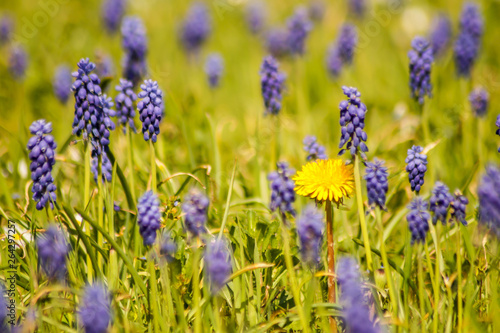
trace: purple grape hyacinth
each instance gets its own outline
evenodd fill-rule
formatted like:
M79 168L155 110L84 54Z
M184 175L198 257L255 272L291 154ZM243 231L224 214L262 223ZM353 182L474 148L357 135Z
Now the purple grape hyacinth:
M101 178L103 182L111 182L112 178L112 173L113 167L107 155L106 151L103 151L101 155L100 154L101 160ZM91 164L91 171L93 175L94 180L97 184L98 177L99 167L98 169L99 161L99 157L95 155L92 159Z
M305 42L307 37L309 33L312 28L312 24L309 20L308 14L306 8L300 7L295 10L293 15L289 18L287 22L288 34L287 38L289 50L292 55L303 55L305 51Z
M51 172L55 162L55 150L57 146L52 135L52 124L42 119L33 122L29 129L34 136L29 139L27 147L30 150L29 157L31 161L30 168L31 172L33 199L36 203L36 209L41 210L49 204L53 210L53 204L56 200L56 187Z
M185 229L191 233L195 238L206 232L207 213L209 204L209 198L203 193L194 187L185 197L181 207L183 212L185 213Z
M373 207L377 205L380 209L385 210L386 196L388 189L388 175L387 168L384 161L375 159L374 162L366 162L366 173L364 177L366 181L367 190L369 205Z
M111 320L111 298L107 289L105 286L99 283L91 286L90 285L85 288L78 312L79 317L85 333L106 333Z
M441 13L434 18L432 29L430 36L430 40L432 48L433 56L436 58L442 56L448 47L450 43L452 32L451 22L449 17L446 13Z
M6 298L7 294L5 288L1 282L0 285L0 331L3 332L8 332L7 323L7 314L8 316L7 307L7 303Z
M37 237L38 256L40 263L40 265L47 276L52 280L64 281L67 273L66 260L70 249L64 235L54 223L48 227L43 235Z
M497 128L497 129L495 133L499 136L500 136L500 113L498 116L497 114L497 118L495 124ZM500 148L499 146L498 151L500 154Z
M287 213L295 217L295 211L292 205L295 200L295 192L294 190L295 184L291 177L294 175L295 171L288 167L288 162L277 162L277 171L270 172L268 175L268 179L270 182L270 187L272 191L271 197L270 210L273 212L279 209L284 221Z
M428 222L430 218L430 214L427 209L429 204L417 195L409 205L408 208L410 210L406 217L409 227L411 234L411 243L419 242L423 243L425 241L426 235L429 229L429 225Z
M118 94L115 98L116 108L116 114L119 123L123 129L123 133L125 133L128 124L129 129L136 133L136 129L134 121L135 113L135 109L134 105L137 99L137 95L135 93L133 89L133 83L125 79L120 79L120 84L115 87Z
M207 276L207 280L210 286L210 289L213 295L216 295L225 285L232 271L231 254L225 239L215 239L207 245L204 259L206 267Z
M339 50L339 55L342 60L343 64L351 64L353 59L355 49L357 45L358 39L356 28L353 24L345 23L341 27L337 42L337 46Z
M454 195L453 201L450 204L451 210L451 214L450 221L453 220L461 222L464 226L467 226L466 215L466 208L469 202L469 200L457 190Z
M476 88L471 92L469 96L469 100L471 105L471 108L473 112L476 117L484 117L487 115L489 100L489 95L487 91L485 89L481 88Z
M340 150L339 155L343 155L345 153L346 149L349 150L353 158L354 158L357 152L360 152L361 157L366 158L365 153L369 151L365 143L367 139L367 135L364 130L365 124L365 117L367 110L366 105L360 101L361 93L356 88L344 86L342 88L344 95L348 97L348 101L341 101L339 105L340 113L341 137L339 146ZM345 149L342 148L346 145Z
M362 283L358 264L354 258L348 257L343 257L339 259L337 268L338 276L338 283L341 291L340 302L343 307L343 315L347 328L346 332L355 333L377 333L381 330L371 320L369 306L365 303L365 299L362 287Z
M407 153L407 157L404 162L407 163L406 170L408 173L412 191L419 193L424 183L424 177L427 170L427 155L423 154L423 147L414 145L411 149L408 149Z
M484 29L484 22L477 5L471 2L466 2L463 7L460 20L460 33L454 45L454 55L457 74L464 77L469 77L472 68L477 58Z
M110 33L114 33L117 31L124 14L126 5L126 0L104 0L102 7L102 17L104 22L107 29Z
M321 145L317 142L317 138L314 136L309 135L304 138L303 143L304 147L303 145L304 150L308 153L306 160L308 161L320 159L326 159L328 158L325 152L325 147Z
M222 74L224 67L224 62L222 57L217 53L213 53L208 56L206 60L205 67L205 73L207 74L208 82L211 88L215 88L219 85Z
M65 65L59 65L56 69L53 79L53 90L55 95L62 104L66 103L71 93L72 79L71 71L69 67Z
M261 32L264 26L266 17L266 12L265 7L263 2L259 1L250 1L246 8L245 13L245 17L247 25L251 33L255 35Z
M25 49L21 45L16 45L11 48L9 59L9 70L14 79L20 81L24 79L26 71L28 64L28 56Z
M500 168L490 164L486 169L486 173L482 177L478 188L479 208L479 221L488 227L500 238Z
M349 12L353 15L361 19L364 15L366 10L366 0L347 0L348 4Z
M289 47L288 43L287 38L288 33L287 33L286 29L280 27L276 27L267 31L266 36L265 42L267 51L274 57L279 58L286 56L289 52Z
M147 70L146 65L147 43L146 30L142 20L138 17L134 16L129 16L124 18L121 26L122 40L122 45L126 53L123 62L123 76L134 84L134 86L138 84L146 74Z
M437 181L432 192L432 195L430 199L430 210L434 215L432 220L433 224L436 224L438 220L442 222L442 224L446 224L446 220L448 209L450 205L453 200L453 196L450 194L449 189L444 183Z
M285 75L279 71L279 63L271 56L265 57L260 70L261 82L261 90L265 107L265 114L278 115L281 109L282 93L285 79Z
M201 47L208 37L211 31L211 20L208 9L204 3L195 1L189 9L181 28L180 35L180 39L186 52L197 55Z
M297 221L297 231L300 241L301 256L304 263L309 267L314 268L318 266L320 262L320 255L323 236L324 225L323 218L323 213L312 204L308 204Z
M12 37L12 33L14 25L14 24L13 20L11 16L7 14L4 14L0 20L0 45L5 44L10 41Z
M430 80L431 67L434 60L433 57L432 48L427 40L422 37L415 37L412 42L412 47L413 49L408 52L409 64L411 96L419 102L419 104L423 104L425 96L432 97L432 86Z
M140 229L139 230L142 237L144 246L149 246L153 245L156 239L156 233L160 226L160 220L161 216L159 208L160 203L156 194L151 191L147 191L140 197L137 205L138 213L137 221Z
M140 120L143 124L142 129L143 136L145 141L152 140L153 143L156 143L160 130L159 126L162 119L164 106L163 103L163 92L159 88L157 82L150 79L145 81L141 86L142 91L138 93L138 98L141 99L137 104L137 108Z
M335 42L330 45L330 46L327 53L326 61L326 65L328 72L333 79L336 79L340 74L343 66L343 62L341 57L339 48L338 48L336 43Z

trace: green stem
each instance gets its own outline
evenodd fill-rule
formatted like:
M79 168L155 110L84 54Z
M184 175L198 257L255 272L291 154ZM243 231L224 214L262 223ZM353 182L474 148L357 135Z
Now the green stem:
M441 281L440 274L440 236L439 232L440 226L438 222L435 228L436 242L435 246L436 248L435 271L434 289L433 294L434 292L434 309L433 328L433 332L436 333L438 332L439 314L438 310L439 306L440 292L439 294L440 288L440 279Z
M236 159L233 168L231 179L227 197L225 210L224 212L223 219L221 224L221 228L219 232L218 239L219 240L221 239L224 232L224 229L227 221L231 199L234 182L236 169Z
M155 193L157 192L157 188L156 183L157 185L156 172L156 158L154 145L151 139L149 142L150 147L151 163L151 190Z
M136 202L135 189L134 175L133 156L133 145L132 132L131 128L127 125L128 146L127 155L127 159L129 170L129 178L132 197L134 202ZM132 211L135 207L129 207Z
M424 104L420 104L421 113L422 117L423 130L424 134L424 140L425 144L429 144L431 142L430 133L430 127L428 113L428 109L429 109L428 105L429 104L424 102Z
M172 297L172 293L170 291L172 290L170 280L168 262L161 269L161 275L163 286L163 293L162 293L165 297L167 308L168 317L167 326L168 331L170 331L170 327L175 327L177 326L175 317L174 308Z
M484 162L484 153L482 147L483 140L482 139L483 135L482 134L482 119L478 117L476 121L477 121L477 143L478 163L478 170L482 171L482 165Z
M83 207L86 212L89 205L90 197L90 178L91 174L90 165L90 154L91 154L89 141L84 139L84 189L83 202L84 204ZM90 255L87 255L87 274L89 283L93 282L92 281L93 275L93 267ZM92 239L91 229L89 224L86 225L85 231L89 239Z
M355 163L354 169L355 183L356 193L357 199L358 213L362 232L364 245L366 254L367 268L370 272L373 272L373 262L372 258L370 242L365 218L365 214L363 204L363 199L362 195L361 184L360 167L359 156L355 156Z
M422 333L426 333L425 325L426 327L425 323L424 296L425 295L424 288L423 269L422 248L422 244L419 244L417 255L418 259L418 277L419 299L419 303L420 309L421 321L420 325Z
M435 281L434 278L434 272L432 268L432 264L427 242L424 243L424 248L427 262L428 270L430 277L432 287L433 286L434 286Z
M336 303L336 298L335 273L335 265L334 238L333 234L334 230L334 222L333 209L330 199L325 202L326 221L327 235L327 255L328 271L330 274L327 279L328 283L328 302L332 304ZM335 319L332 315L330 318L329 316L330 330L332 332L337 332L337 324Z
M160 332L159 325L159 319L158 302L157 304L158 299L157 282L156 277L156 273L153 254L151 257L148 264L149 268L150 280L150 286L149 301L153 318L153 322L154 332Z
M413 247L410 240L411 239L410 235L410 231L408 230L407 234L405 259L404 270L404 304L405 326L409 328L409 302L410 304L409 295L409 284L412 266L412 257Z
M194 333L202 333L202 319L201 302L200 279L199 272L200 264L201 248L196 247L194 250L193 259L193 276L192 281L193 281L192 285L193 291L193 306L195 310L194 321Z
M458 224L460 222L456 222L457 224L457 261L457 303L458 307L457 322L457 332L460 333L462 330L462 323L463 317L462 319L463 306L462 302L463 298L462 293L462 265L461 248L461 244L460 227Z
M104 199L103 186L101 169L102 161L101 156L99 156L98 161L98 167L97 165L98 171L97 181L98 189L98 223L100 227L104 230L106 230L104 223ZM100 248L103 244L103 237L101 233L97 233L97 243ZM99 267L102 267L103 261L103 256L98 254L97 258Z

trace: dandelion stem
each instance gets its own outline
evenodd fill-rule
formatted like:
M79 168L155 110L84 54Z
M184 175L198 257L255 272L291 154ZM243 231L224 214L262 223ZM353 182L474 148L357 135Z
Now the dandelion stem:
M328 273L331 273L328 277L328 302L332 304L336 303L336 297L335 276L334 278L335 270L334 240L333 232L334 226L333 208L330 199L325 202L326 219L327 239L327 251ZM334 317L329 317L330 327L331 332L337 332L337 325L336 321Z
M150 146L151 164L151 190L155 193L157 192L157 188L156 183L157 185L156 172L156 158L154 145L151 139L149 142Z
M357 197L358 213L363 237L364 245L366 254L367 268L370 272L373 272L373 265L370 242L365 217L365 216L361 186L360 167L359 157L356 155L355 160L354 172L355 180L356 195Z

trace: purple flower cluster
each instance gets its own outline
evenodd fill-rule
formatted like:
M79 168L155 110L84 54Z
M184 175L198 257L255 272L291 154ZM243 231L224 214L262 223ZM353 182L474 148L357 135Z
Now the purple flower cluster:
M70 95L71 91L72 81L71 70L66 65L62 65L57 67L53 79L53 90L55 95L61 103L65 104Z
M53 210L53 204L56 200L56 187L51 172L55 162L55 150L57 146L52 135L52 124L42 119L33 122L29 129L34 136L29 139L27 147L30 150L29 157L31 161L30 168L31 172L33 199L36 203L36 210L42 210L49 203Z
M412 244L425 241L426 235L429 229L429 225L428 222L430 218L430 214L427 209L429 204L420 197L416 196L407 208L410 210L406 217L409 227L411 234L411 240Z
M302 7L296 9L293 15L289 18L287 22L288 34L287 38L289 50L292 55L303 55L305 51L305 42L308 35L312 27L312 25L309 19L308 14L306 9Z
M304 210L297 221L297 231L300 241L300 246L302 259L306 265L315 268L320 262L320 254L323 237L324 224L322 212L310 203Z
M126 5L126 0L104 0L102 7L102 17L106 27L109 32L113 33L117 31L124 14Z
M419 193L424 183L424 177L427 170L427 156L424 154L422 154L424 148L420 146L412 146L412 148L407 150L407 157L404 162L407 163L406 170L408 173L412 191Z
M328 51L326 59L326 65L328 72L333 79L337 78L340 74L343 66L343 62L341 57L340 54L339 48L337 47L336 43L332 43L329 48Z
M252 1L246 6L245 16L246 22L249 29L252 34L257 34L261 32L264 26L266 17L266 13L265 8L263 3L259 1Z
M159 201L157 195L151 191L147 191L140 197L137 206L138 210L138 214L137 221L140 229L139 230L141 235L143 239L143 244L146 246L150 246L154 244L156 237L156 233L160 226L160 220L161 216L159 208Z
M0 19L0 45L4 44L10 41L11 40L14 23L12 18L10 15L6 14Z
M347 328L347 332L354 333L376 333L380 331L378 327L374 325L370 318L370 311L368 306L365 302L364 294L362 288L362 283L357 262L354 258L346 257L341 257L337 265L338 278L338 282L341 292L340 301L343 307L343 316L344 316Z
M174 259L175 254L177 250L177 245L173 240L168 232L165 232L161 240L160 247L160 255L168 262L166 263L171 263Z
M497 118L495 124L497 128L496 133L496 134L500 136L500 114L496 116L498 117ZM498 148L498 152L500 153L500 148Z
M375 159L375 162L366 162L366 173L364 177L366 181L367 191L369 203L370 206L377 206L381 209L385 209L386 196L388 189L388 176L387 167L384 166L385 162L384 161Z
M336 42L331 45L328 52L327 59L327 67L328 71L333 78L339 77L342 67L345 65L351 65L353 58L355 49L358 41L358 37L356 29L354 25L346 23L341 27L339 35Z
M459 76L469 77L473 65L478 56L481 40L483 34L484 24L483 19L480 13L477 5L471 2L466 2L463 7L460 20L460 33L454 45L454 54L456 70Z
M116 114L119 124L122 126L124 134L127 126L135 133L136 129L134 122L135 112L134 104L137 100L137 96L133 89L133 83L125 79L120 79L120 84L115 87L116 91L118 91L118 95L115 97L116 109Z
M181 28L180 35L180 39L186 52L196 54L198 54L201 47L208 37L211 31L211 20L208 9L204 3L200 2L195 2L189 9Z
M9 58L9 70L14 79L19 80L24 79L28 62L28 56L24 48L19 45L16 45L11 48L11 52Z
M211 88L216 88L219 84L222 73L224 68L224 64L223 59L218 53L213 53L208 56L206 60L205 67L205 72L207 75L208 81Z
M45 233L37 238L38 257L42 268L46 275L52 280L64 281L67 272L66 261L70 248L65 238L64 234L60 231L56 225L52 224L46 229Z
M412 47L413 49L408 52L410 77L410 84L411 96L423 105L425 96L432 97L432 86L430 80L431 67L434 60L432 49L429 42L424 37L415 37L412 42Z
M8 332L7 323L6 321L8 313L7 310L6 291L3 285L3 284L0 283L0 331L3 332Z
M469 98L472 110L477 117L485 117L487 113L489 101L489 95L487 91L485 89L481 88L476 88L470 93Z
M436 182L435 186L432 192L432 195L430 199L430 210L434 215L432 220L435 225L439 219L444 225L446 222L447 212L450 205L454 198L450 193L448 187L444 183L440 182Z
M268 174L268 180L271 182L270 187L272 191L271 198L270 208L274 213L278 208L284 220L287 212L288 213L295 217L295 211L292 205L295 200L295 194L294 190L295 184L291 178L295 172L294 170L288 167L288 163L284 162L277 162L277 171L274 171Z
M452 33L451 21L447 14L442 13L435 17L430 37L433 55L435 58L443 55L449 45Z
M151 139L153 143L156 143L160 130L159 126L162 119L164 106L163 103L163 92L159 88L157 82L150 79L145 81L141 86L142 91L137 95L141 99L137 104L137 108L140 120L143 124L142 129L143 136L145 141Z
M450 204L451 210L451 216L450 220L460 221L464 226L467 226L466 215L466 208L469 202L469 200L457 190L454 196L453 200Z
M211 291L214 295L218 293L222 287L224 287L232 271L231 256L230 251L226 243L223 239L215 239L207 245L206 253L204 258L206 266L206 272Z
M266 35L266 48L269 53L274 57L280 58L283 57L289 53L289 48L287 39L288 34L285 28L276 27L269 30Z
M339 155L343 155L345 153L346 149L349 150L353 158L359 150L362 157L365 158L365 153L369 151L365 143L367 139L367 135L364 130L365 124L365 115L367 111L366 105L360 101L361 94L356 88L344 86L342 88L344 94L348 97L348 101L343 101L339 104L340 114L341 136L339 146L340 150ZM342 148L346 145L345 149Z
M111 182L112 178L112 171L113 167L107 155L106 151L103 151L101 155L100 154L101 162L101 178L103 182ZM97 184L99 169L99 156L95 156L92 158L91 165L91 171L93 175L94 180Z
M486 173L482 177L481 181L478 188L480 222L489 227L500 238L500 168L490 164L486 169Z
M203 193L197 189L194 188L187 194L182 205L182 209L185 214L185 227L193 236L197 237L206 232L207 213L208 207L210 202L208 197Z
M134 84L134 86L138 84L146 74L147 69L146 63L147 45L146 30L142 21L139 17L133 16L124 17L121 28L122 38L122 45L126 53L123 62L123 76Z
M261 82L261 90L264 101L265 109L266 107L265 114L278 115L281 109L282 92L285 79L285 75L279 71L279 66L277 61L271 56L265 57L260 70Z
M87 286L84 291L81 301L81 305L78 311L78 314L85 333L105 333L108 331L108 327L111 320L111 299L108 291L105 285L97 284L92 286Z
M366 9L366 0L347 0L350 13L360 18L364 16Z
M325 147L321 145L317 142L317 138L314 136L309 135L304 138L303 143L303 147L305 151L306 151L308 155L306 159L308 161L320 159L326 159L328 158L325 152Z

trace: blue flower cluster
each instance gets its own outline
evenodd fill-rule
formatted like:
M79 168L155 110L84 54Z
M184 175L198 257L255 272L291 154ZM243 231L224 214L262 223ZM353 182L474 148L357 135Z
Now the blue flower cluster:
M70 249L64 235L54 223L48 227L43 235L37 237L38 256L40 263L40 265L47 276L52 280L57 280L62 282L65 280L67 272L66 259Z
M138 84L146 74L147 70L146 62L147 44L146 30L142 21L139 17L133 16L124 17L121 28L122 40L122 45L126 53L123 62L123 76L134 84L134 86Z
M106 27L109 32L113 33L117 31L124 14L126 5L126 0L105 0L102 5L102 17Z
M365 13L366 9L366 0L348 0L349 9L350 13L359 18L363 17Z
M116 91L118 91L118 95L115 97L116 109L116 114L119 123L122 127L125 134L127 125L135 134L136 128L134 123L135 111L134 104L137 100L137 96L133 89L133 83L125 79L120 79L120 84L115 87Z
M12 18L9 14L4 14L0 20L0 45L5 44L11 40L14 23Z
M215 239L207 245L206 251L204 259L205 261L207 278L212 294L216 295L227 282L232 270L231 257L230 251L224 239Z
M384 161L375 159L375 162L366 162L366 173L364 177L366 181L367 191L369 203L370 206L377 206L381 209L385 210L386 196L388 189L388 176L387 167L384 166L385 162Z
M424 148L420 146L412 146L412 148L407 150L407 157L404 162L407 163L406 170L409 175L409 179L412 191L419 193L424 183L424 177L427 170L427 156L424 154L422 154Z
M193 188L185 197L181 207L185 215L184 221L186 230L190 232L193 236L197 237L206 232L207 213L208 207L210 202L208 197L203 193L197 189Z
M25 49L19 45L16 45L11 48L11 52L9 58L8 67L10 72L14 79L19 80L23 80L25 76L28 63L28 56Z
M346 149L349 150L353 158L359 150L362 157L366 158L365 153L368 149L365 143L367 139L367 135L364 130L365 124L365 117L367 110L366 105L360 101L361 94L356 88L344 86L342 88L344 94L348 97L348 101L343 101L339 104L340 114L341 136L339 146L340 150L339 155L343 155L346 151ZM342 148L346 145L345 149Z
M62 104L66 103L70 95L71 91L72 81L71 70L66 65L62 65L57 67L53 79L53 90L55 95Z
M201 47L208 37L211 31L211 20L208 9L204 3L200 2L195 2L190 8L182 25L180 33L180 39L185 50L189 53L198 54Z
M51 173L55 162L55 150L57 146L52 135L52 124L42 119L33 122L29 129L34 136L29 139L27 147L30 151L29 158L31 160L30 169L33 182L32 190L33 194L33 199L36 203L36 210L42 210L48 203L53 210L53 204L56 200L56 187Z
M149 246L153 245L156 239L156 233L160 226L160 220L161 216L159 208L159 201L157 195L151 191L147 191L140 197L137 205L138 213L137 221L139 226L139 230L141 235L143 239L143 243L145 246Z
M428 209L428 203L418 196L413 199L408 208L410 210L406 217L409 227L411 234L411 240L412 244L425 241L426 235L429 229L429 225L428 222L430 218L430 214L427 209Z
M376 333L380 331L378 326L375 325L370 319L370 311L368 305L364 302L365 297L362 288L362 283L357 262L354 258L346 257L341 257L337 265L338 279L338 283L341 290L340 301L343 307L343 316L344 316L347 328L347 332L354 333Z
M358 39L356 28L354 25L346 23L341 27L339 35L336 41L330 47L327 56L327 68L330 75L334 78L338 77L344 65L349 65L352 63L355 49L357 45Z
M277 27L270 29L267 33L265 42L267 51L274 57L279 58L283 57L289 53L289 48L287 40L288 36L286 29Z
M137 104L137 108L140 120L143 124L142 129L143 136L145 141L152 140L153 144L157 141L157 137L160 131L159 126L162 119L164 106L163 103L163 92L159 88L157 82L150 79L145 81L141 86L142 91L137 95L141 99Z
M100 156L101 160L101 177L103 182L111 182L112 178L112 173L113 167L111 162L105 150ZM93 175L94 180L97 184L99 169L99 156L95 156L92 158L91 165L91 171Z
M289 51L292 55L303 55L305 51L305 42L307 37L309 33L312 28L312 24L309 20L308 14L306 9L302 7L296 9L293 15L289 18L287 22L288 34L287 38Z
M447 14L442 13L435 17L433 24L432 31L430 37L430 41L432 48L433 55L435 58L443 55L449 45L452 33L451 21Z
M500 113L497 117L495 124L497 128L496 133L496 134L500 136ZM500 148L498 148L498 152L500 153Z
M107 288L103 285L99 284L91 285L87 286L84 291L83 296L80 303L81 305L78 311L80 321L85 333L106 333L111 320L111 299Z
M500 238L500 168L490 164L486 169L486 173L482 177L481 181L478 188L479 208L479 212L480 216L479 219L481 223L489 227Z
M326 159L328 158L325 152L325 147L321 145L317 142L317 138L314 136L309 135L304 138L303 143L304 147L303 145L304 150L308 153L306 160L308 161L320 159Z
M482 18L477 5L471 2L466 2L463 7L460 20L460 33L454 45L454 54L456 70L459 76L469 77L471 70L478 55L484 26L483 18Z
M310 203L303 211L296 224L297 226L297 231L300 241L300 247L302 259L305 264L313 268L317 267L320 262L320 255L323 236L324 225L323 218L323 213Z
M431 67L434 60L432 49L429 42L424 37L415 37L412 42L412 47L413 49L408 52L410 77L410 84L409 82L412 97L417 100L420 104L424 104L424 96L432 97L432 86L430 80Z
M207 75L208 81L211 88L216 88L219 84L222 73L224 68L224 64L223 59L218 53L213 53L208 56L206 60L205 67L205 72Z
M251 1L247 6L245 12L245 17L247 25L249 29L252 34L257 34L261 32L264 26L266 17L266 13L265 8L263 3L259 1Z
M469 200L457 190L454 196L454 200L450 203L451 211L451 216L450 220L460 221L464 226L467 226L466 215L466 208L469 202Z
M279 71L279 66L277 61L271 56L265 57L260 70L261 82L261 90L266 110L265 109L265 114L278 115L281 109L282 92L285 79L285 75Z
M470 93L469 98L472 110L477 117L485 117L487 114L488 107L489 101L489 96L488 92L484 89L480 88L476 88Z
M288 163L284 162L277 162L277 171L274 171L268 174L268 180L271 182L270 187L272 191L271 198L270 208L274 213L278 208L284 220L287 212L288 213L295 217L295 211L292 205L295 200L295 194L294 190L295 184L291 178L295 172L294 170L288 167Z
M453 196L450 194L449 189L444 183L440 182L436 182L435 186L432 192L432 195L430 199L430 210L434 215L432 220L435 225L439 219L445 225L448 209L450 205L453 200Z

